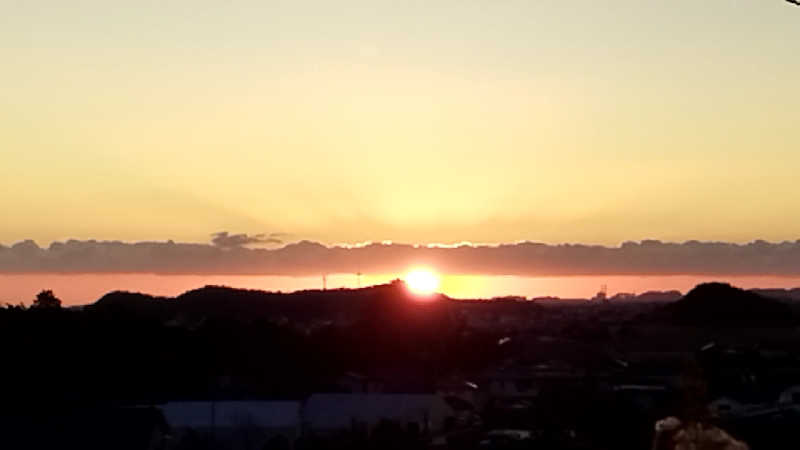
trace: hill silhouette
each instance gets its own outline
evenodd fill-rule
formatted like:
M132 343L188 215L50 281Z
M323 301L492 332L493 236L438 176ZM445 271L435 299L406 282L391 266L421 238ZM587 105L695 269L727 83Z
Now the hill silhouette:
M158 297L145 294L117 291L107 294L93 304L87 306L86 310L94 313L143 317L165 320L176 317L195 318L221 318L237 320L287 320L293 322L305 322L335 318L343 320L359 318L370 312L374 313L388 308L396 313L398 308L407 312L417 310L426 305L432 306L451 299L439 293L422 299L409 292L402 281L397 280L391 283L356 289L310 290L287 293L235 288L211 285L188 291L176 297Z
M661 310L659 316L675 324L718 326L722 325L755 326L769 326L790 325L795 322L791 308L786 304L778 300L764 296L752 291L748 291L723 283L713 282L698 285L677 302L664 306Z

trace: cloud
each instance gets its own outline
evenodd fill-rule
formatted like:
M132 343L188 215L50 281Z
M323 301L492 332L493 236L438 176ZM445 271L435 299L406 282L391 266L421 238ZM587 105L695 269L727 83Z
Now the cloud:
M264 234L251 235L243 234L230 234L227 231L223 231L212 234L212 244L218 247L225 248L243 247L248 245L257 244L281 244L284 242L278 237L282 236L282 233L272 233L268 235Z
M461 244L456 246L416 245L393 243L376 243L354 246L328 246L308 241L295 242L278 248L247 248L253 243L277 243L282 240L273 234L261 235L232 234L222 232L213 234L212 244L162 242L78 241L54 242L46 249L29 240L6 246L0 245L0 272L122 272L218 274L311 275L342 273L403 273L413 265L428 265L444 273L534 276L597 275L766 275L800 276L800 241L773 243L758 240L747 244L690 241L679 243L655 241L627 242L615 247L578 244L553 245L531 242L490 245Z

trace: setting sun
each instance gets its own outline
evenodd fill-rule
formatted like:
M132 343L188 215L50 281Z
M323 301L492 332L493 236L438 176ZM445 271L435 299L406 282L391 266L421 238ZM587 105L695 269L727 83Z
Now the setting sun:
M415 269L406 274L405 281L409 289L416 294L430 294L436 291L441 283L438 275L431 271L426 269Z

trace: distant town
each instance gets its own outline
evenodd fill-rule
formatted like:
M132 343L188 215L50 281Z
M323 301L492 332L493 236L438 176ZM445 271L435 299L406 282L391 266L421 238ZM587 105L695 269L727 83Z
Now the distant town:
M0 330L4 344L2 436L18 448L213 449L438 449L497 448L629 449L657 448L670 432L674 441L687 424L701 424L716 439L753 448L769 448L800 425L800 290L742 290L726 284L706 283L683 295L678 291L607 296L603 290L590 300L508 297L479 300L453 300L439 294L417 295L401 280L375 287L278 293L209 286L169 298L115 291L84 307L62 308L55 292L42 291L30 307L10 304L0 311Z

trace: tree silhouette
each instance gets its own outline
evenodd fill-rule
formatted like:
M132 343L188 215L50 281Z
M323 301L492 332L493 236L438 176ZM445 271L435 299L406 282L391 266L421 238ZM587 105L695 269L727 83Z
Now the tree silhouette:
M52 290L42 290L36 297L31 307L38 309L57 309L61 307L61 300L54 295Z

